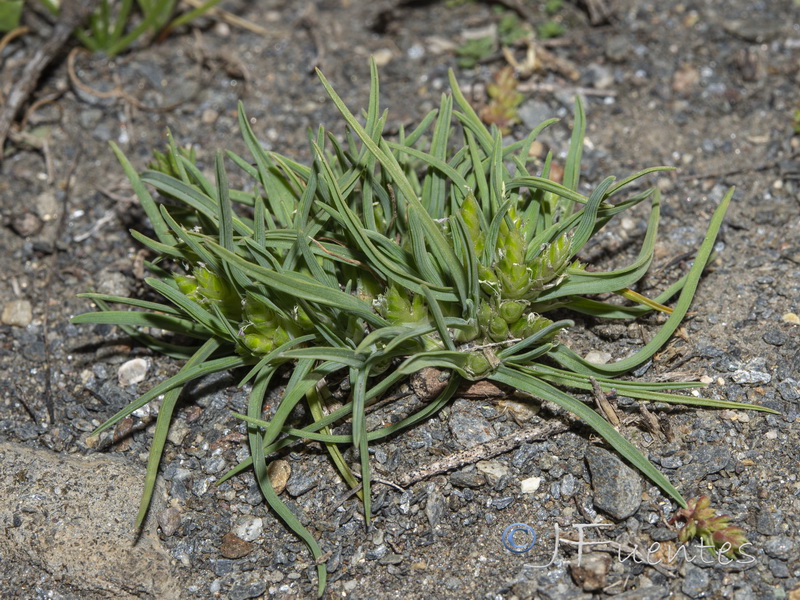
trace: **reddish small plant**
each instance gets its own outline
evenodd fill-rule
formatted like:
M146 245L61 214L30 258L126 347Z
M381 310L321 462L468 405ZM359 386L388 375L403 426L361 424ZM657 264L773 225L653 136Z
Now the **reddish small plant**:
M678 539L684 543L696 538L700 538L704 544L713 551L717 551L729 558L733 558L740 553L743 546L749 543L742 528L730 525L730 515L716 515L716 509L710 506L710 498L706 496L689 499L687 508L680 508L668 523L673 524L680 520L684 521L684 525L680 528Z
M513 67L507 66L494 73L494 82L487 85L488 104L481 109L479 115L485 124L495 124L505 136L509 133L512 125L520 121L517 110L524 98L522 94L517 91L517 80L514 75Z

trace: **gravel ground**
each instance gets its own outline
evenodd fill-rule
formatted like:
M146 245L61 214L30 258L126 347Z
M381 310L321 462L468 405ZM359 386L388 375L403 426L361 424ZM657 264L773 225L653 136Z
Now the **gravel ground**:
M706 378L709 396L766 405L781 415L653 406L654 426L638 404L620 397L621 429L688 497L705 494L749 536L748 556L726 566L694 549L675 560L676 532L666 524L676 506L613 455L589 432L549 405L532 407L487 393L458 399L429 421L373 447L375 476L393 484L456 452L475 451L505 436L560 422L559 432L526 441L506 452L398 488L376 483L372 529L365 531L360 503L350 497L318 445L298 446L282 457L292 470L283 497L320 540L328 556L328 597L521 599L800 598L798 463L800 436L795 425L800 397L800 222L798 218L799 136L793 136L793 113L799 103L800 8L793 2L614 1L607 19L593 26L583 8L567 2L559 14L567 34L547 47L554 57L520 85L525 94L514 138L551 116L564 118L541 138L559 157L567 148L573 96L584 94L588 121L584 183L588 189L608 175L622 176L653 164L678 167L655 181L664 194L662 229L649 285L660 286L683 273L714 209L730 185L738 188L718 245L721 256L700 285L690 319L654 361L635 375L652 380ZM305 160L307 128L343 130L312 69L318 64L352 109L366 104L370 54L381 62L382 105L389 109L389 129L412 125L436 104L457 61L452 49L500 19L490 5L479 2L224 1L223 6L266 29L259 35L214 22L112 60L83 53L75 55L76 84L68 78L66 59L46 74L36 97L54 97L31 114L25 129L48 143L45 149L9 144L1 171L0 369L5 374L0 405L0 594L5 598L310 598L317 586L310 554L264 506L251 473L215 487L214 482L246 455L243 427L230 411L245 411L246 394L231 374L209 378L190 389L172 427L150 525L135 548L129 528L135 514L155 410L142 409L119 425L107 447L87 448L86 436L97 424L180 367L133 344L114 327L73 327L68 318L91 308L75 294L88 290L146 297L142 268L144 255L127 231L148 226L107 143L114 140L141 169L170 129L179 144L193 143L205 169L219 148L245 153L236 125L236 102L243 100L255 131L269 148ZM586 332L571 342L578 348L623 357L650 332L653 322L617 327L580 320ZM587 258L606 265L635 252L646 222L641 212L602 233ZM32 35L17 39L4 49L0 85L6 91L40 40ZM503 58L457 70L459 80L477 102ZM510 553L503 545L504 529L515 522L529 525L539 538L528 552ZM613 541L579 560L576 546L563 542L554 554L554 536L574 540L588 522L604 528L584 528L585 539ZM644 551L657 541L662 552L646 564L628 557L634 545ZM409 411L420 402L417 384L394 411ZM385 411L371 414L373 420L393 418Z

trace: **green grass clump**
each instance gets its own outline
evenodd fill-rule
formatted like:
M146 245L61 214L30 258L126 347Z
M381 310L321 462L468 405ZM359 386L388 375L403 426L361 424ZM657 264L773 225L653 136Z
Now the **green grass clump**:
M655 188L624 196L629 184L663 167L649 168L617 181L609 176L587 196L578 191L585 123L582 105L576 100L574 126L561 184L549 179L551 156L537 175L528 171L529 148L549 120L522 140L504 146L499 130L486 128L460 92L451 73L451 93L413 130L390 140L382 135L388 116L379 110L378 73L373 63L369 105L361 121L353 115L321 74L322 84L349 127L343 141L321 129L309 135L313 161L306 165L262 148L240 106L239 123L251 157L216 154L214 182L202 175L190 154L174 145L154 163L159 168L138 174L119 149L113 147L154 229L154 239L133 231L134 237L156 254L147 283L166 300L162 303L85 293L102 310L73 318L75 323L113 323L162 353L187 360L178 374L156 386L100 426L100 432L164 393L153 440L138 524L147 511L173 410L183 385L210 373L245 368L251 388L246 416L251 456L225 477L252 467L267 503L307 544L316 560L322 553L315 539L274 492L267 475L265 457L299 439L323 442L347 484L362 487L366 522L371 518L369 444L432 416L452 399L462 382L486 379L555 403L581 419L682 507L687 505L680 493L641 453L596 412L563 389L592 390L592 377L601 389L644 400L730 408L759 407L672 394L667 391L697 387L699 383L646 383L614 379L650 359L668 340L686 314L730 200L731 189L713 215L691 270L652 301L630 291L648 270L653 256L661 199ZM632 319L658 308L670 314L657 334L633 355L610 365L587 362L559 339L574 322L553 317L555 308L610 319ZM642 202L650 205L649 225L638 256L627 266L607 272L587 270L576 257L592 236L616 216ZM421 410L397 423L368 431L364 409L406 378L428 366L450 373L446 388ZM321 404L329 374L346 374L351 388L348 403L326 415ZM277 373L289 375L278 407L269 419L263 415L264 396ZM232 189L228 183L228 161L255 183L255 192ZM360 483L353 478L339 446L354 445L360 460ZM300 427L287 424L287 417L300 402L308 403L312 421ZM587 298L611 292L639 301L635 306ZM333 436L328 427L350 420L351 434ZM173 340L151 337L142 327L175 332ZM324 590L326 573L324 563L317 564L320 594ZM135 310L110 310L109 301ZM166 201L152 197L151 187Z
M75 30L75 36L91 52L102 52L111 58L126 50L139 39L146 36L154 37L161 32L186 24L205 13L218 4L222 0L208 0L199 6L176 16L178 0L123 0L116 2L109 0L100 0L96 9L89 15L87 27ZM39 0L54 15L60 11L60 0Z

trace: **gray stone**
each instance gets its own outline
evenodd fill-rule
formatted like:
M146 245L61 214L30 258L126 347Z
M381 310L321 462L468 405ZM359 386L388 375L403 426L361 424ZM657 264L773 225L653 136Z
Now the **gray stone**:
M561 495L569 497L576 493L578 486L577 482L575 478L571 473L567 473L560 481L560 491Z
M448 424L450 429L460 446L470 448L494 440L497 436L489 421L480 415L470 410L456 410L457 404L449 419Z
M796 380L790 378L783 381L777 386L778 391L782 399L788 402L792 402L798 400L800 397L800 386Z
M510 506L514 503L515 497L507 496L505 497L497 498L492 501L492 507L498 510L502 510Z
M130 292L131 283L125 275L117 270L109 269L105 269L97 275L96 284L98 293L127 297Z
M368 560L378 560L384 557L388 553L389 549L386 544L381 544L374 548L367 551L364 557Z
M733 600L757 600L757 596L752 588L749 584L745 584L744 586L734 592Z
M441 492L431 483L428 488L428 495L425 508L425 513L431 528L435 528L438 524L442 517L445 509L445 499Z
M675 530L665 527L657 527L650 531L650 536L654 541L659 542L667 541L676 539L678 534Z
M299 497L306 493L315 487L318 483L316 478L297 470L298 471L293 471L285 487L287 493L293 497Z
M794 544L791 539L785 536L777 536L768 540L764 545L764 551L768 556L782 560L788 560L792 555L794 548Z
M619 594L613 596L614 600L660 600L669 594L669 588L666 586L657 586L653 585L632 590Z
M544 453L545 445L543 444L522 444L514 454L511 460L511 465L519 469L523 469L532 461L534 461L535 457Z
M698 598L704 596L708 591L710 583L710 575L708 571L692 565L687 565L685 578L681 586L681 591L688 596L692 598Z
M731 377L734 382L740 384L760 384L769 383L771 380L771 375L767 373L759 371L736 370Z
M483 475L477 471L476 467L472 466L453 473L449 475L449 480L452 485L459 487L479 488L485 484L485 479Z
M770 41L780 35L783 23L779 20L767 15L752 15L745 19L732 19L724 22L723 27L729 33L749 42L758 43L762 43Z
M782 532L783 516L779 511L773 512L763 511L758 514L756 522L756 529L760 534L770 536L777 535Z
M218 473L222 471L226 468L226 459L222 456L212 456L202 461L202 467L203 471L209 474L213 474Z
M787 563L783 561L775 559L770 559L768 563L769 568L773 576L777 578L788 578L790 574Z
M604 52L606 57L613 62L622 62L631 55L631 45L629 41L625 36L619 35L615 35L608 38L605 44Z
M165 537L170 537L176 533L180 527L181 523L181 514L179 508L171 507L157 513L157 520L162 532Z
M776 346L781 346L785 344L788 340L788 336L782 331L778 329L769 329L764 333L762 337L763 341L769 344Z
M128 600L147 598L177 600L181 597L182 586L178 574L171 568L171 557L161 546L156 536L154 520L147 520L140 536L136 538L133 527L145 477L144 469L133 466L115 456L95 455L89 457L57 455L51 452L0 441L0 526L5 532L0 537L0 551L6 572L17 565L37 571L42 581L70 581L82 597L111 597ZM163 508L163 489L157 488L149 514L156 516Z
M529 100L520 105L517 111L518 116L527 129L533 129L545 121L555 117L555 112L547 103L536 100Z
M708 475L722 471L730 462L731 458L730 449L721 446L709 445L702 445L692 455L693 460L690 464L682 466L678 470L678 476L681 480L689 482L695 482L700 480Z
M235 520L232 532L237 536L243 540L249 542L255 541L261 537L263 529L263 521L261 518L250 515L241 515Z
M591 475L591 481L594 492L593 502L596 507L616 519L621 520L628 518L636 512L640 506L643 487L641 479L637 472L627 466L617 457L604 449L590 446L586 451L586 459Z

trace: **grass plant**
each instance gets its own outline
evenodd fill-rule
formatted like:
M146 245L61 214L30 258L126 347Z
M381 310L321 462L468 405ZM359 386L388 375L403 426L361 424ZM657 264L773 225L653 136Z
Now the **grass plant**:
M604 390L645 401L734 409L762 407L673 393L703 385L695 382L655 383L617 379L649 359L666 343L686 315L733 193L731 189L714 212L690 270L652 300L633 291L652 263L662 199L657 188L628 193L634 182L665 167L648 168L620 179L606 177L586 196L579 186L585 122L582 104L576 100L573 129L561 184L550 180L551 155L538 173L529 172L529 148L549 120L521 140L505 144L497 128L487 128L462 95L451 72L451 93L413 129L390 139L382 135L388 115L380 110L377 68L372 64L369 103L361 118L353 114L321 73L321 83L346 122L347 134L340 140L322 128L308 135L313 160L305 165L262 147L240 105L238 122L251 157L217 152L212 182L170 138L168 152L140 175L116 145L114 150L152 225L153 238L133 230L133 237L155 254L147 283L165 299L162 303L90 293L83 295L101 310L74 317L74 323L114 324L157 351L186 361L179 373L154 387L102 424L95 433L108 429L140 407L162 395L137 524L146 515L173 412L184 385L211 373L240 368L249 391L247 414L235 415L247 422L250 457L234 468L224 479L251 467L269 507L307 544L316 561L323 554L316 540L272 489L264 459L298 439L322 442L348 486L362 486L365 521L371 518L369 444L410 427L436 413L454 397L462 382L485 379L552 402L580 418L630 463L685 509L685 498L643 454L593 409L569 392L592 389L592 378ZM593 364L569 348L565 341L574 321L552 317L557 308L560 316L571 311L601 319L633 319L657 309L667 316L657 333L633 354L610 364ZM588 270L577 257L589 240L618 215L644 202L651 210L639 255L624 267L608 271ZM447 386L422 409L397 423L368 430L364 409L411 375L428 366L449 372ZM332 375L350 380L349 401L327 414L323 398ZM255 183L255 192L231 188L227 180L231 164ZM282 377L283 393L274 413L264 414L264 394ZM352 444L360 461L360 482L354 478L340 448ZM308 403L311 421L298 426L287 419L301 402ZM326 586L325 563L317 561L320 595ZM332 434L330 427L349 421L352 433Z
M126 50L139 39L145 36L153 37L162 32L183 25L204 14L218 4L222 0L208 0L199 6L176 16L178 0L100 0L98 7L90 14L87 28L75 30L75 36L91 52L102 52L111 58ZM60 8L60 0L39 0L54 15L58 13Z

